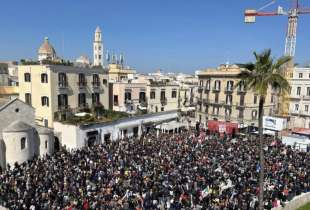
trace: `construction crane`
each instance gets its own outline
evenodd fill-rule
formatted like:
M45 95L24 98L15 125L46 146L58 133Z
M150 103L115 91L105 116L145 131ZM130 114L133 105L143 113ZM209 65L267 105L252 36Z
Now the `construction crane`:
M287 11L284 10L283 7L279 6L278 7L277 11L270 11L272 12L262 11L262 10L266 8L275 3L276 3L276 0L274 0L257 10L251 9L249 9L245 10L245 23L255 23L257 15L258 16L284 16L284 15L288 16L288 25L285 44L285 52L284 54L288 56L294 57L295 53L296 43L297 27L297 23L299 15L306 14L310 14L310 8L306 8L300 7L299 0L292 0L293 6Z

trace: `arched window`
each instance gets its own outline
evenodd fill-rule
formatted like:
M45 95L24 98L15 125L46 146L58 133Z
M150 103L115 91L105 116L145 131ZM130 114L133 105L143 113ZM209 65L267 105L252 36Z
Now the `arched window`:
M41 83L48 83L48 75L46 73L42 73L41 76Z
M41 96L41 102L42 106L47 106L48 108L49 104L49 98L47 96L43 96L42 98Z
M31 74L29 73L24 73L24 81L27 82L31 82Z
M26 147L26 138L22 137L24 138L21 138L21 150L25 149Z

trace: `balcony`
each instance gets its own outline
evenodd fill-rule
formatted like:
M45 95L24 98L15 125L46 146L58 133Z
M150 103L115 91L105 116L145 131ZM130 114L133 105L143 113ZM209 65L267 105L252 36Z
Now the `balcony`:
M310 100L310 96L303 96L303 100L308 100L306 101Z
M197 104L200 105L202 104L202 99L197 97Z
M233 88L231 87L226 87L225 90L226 95L227 94L231 94L233 92Z
M210 100L208 99L203 99L203 105L206 105L210 104Z
M232 106L234 104L230 101L226 102L224 101L222 102L224 106Z
M245 88L238 88L237 90L237 94L245 94L246 92Z
M100 81L93 81L92 84L93 88L99 88L100 86Z
M244 102L242 103L237 102L236 104L236 108L245 108L245 103Z
M204 87L200 86L198 88L198 93L202 93L203 92L203 88Z
M85 81L81 81L77 82L78 87L81 88L85 88L87 86L87 82Z
M67 89L68 87L68 82L59 82L58 84L58 88L61 89Z
M59 105L58 107L58 111L69 111L70 108L69 105Z
M78 105L78 107L80 110L89 109L89 107L87 103L82 103Z
M141 107L147 107L148 105L146 101L144 100L140 100L139 103Z
M102 107L102 104L98 101L96 101L92 103L92 107L95 108Z
M208 93L210 91L210 87L205 87L204 89L204 93Z
M133 102L131 99L125 99L125 103L126 105L130 105L134 103Z
M167 98L161 98L160 101L162 106L168 105L167 104Z
M218 87L213 87L212 91L215 92L220 92L220 88Z

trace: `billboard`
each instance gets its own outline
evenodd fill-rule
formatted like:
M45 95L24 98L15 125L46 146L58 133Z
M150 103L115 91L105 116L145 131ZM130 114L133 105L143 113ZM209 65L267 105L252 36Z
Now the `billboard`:
M283 130L287 128L287 119L274 117L267 116L263 116L263 128L266 129L277 131L279 131Z

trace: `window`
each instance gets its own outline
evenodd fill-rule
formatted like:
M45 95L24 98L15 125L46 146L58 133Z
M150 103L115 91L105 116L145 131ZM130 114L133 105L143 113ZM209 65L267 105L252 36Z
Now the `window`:
M219 113L219 107L213 107L213 115L218 115Z
M310 72L309 74L309 79L310 77Z
M218 91L220 90L221 86L221 81L217 80L216 80L214 84L214 89Z
M227 90L228 91L232 91L233 89L234 82L232 81L227 81L227 88L226 86Z
M295 104L295 111L298 111L299 109L299 104Z
M31 82L31 74L29 73L25 73L24 76L24 81L27 82Z
M131 100L131 92L127 91L126 90L125 94L124 98L125 96L125 101L130 100Z
M99 76L98 74L93 74L93 85L95 86L99 86L100 85L100 81Z
M58 107L62 109L63 108L67 108L68 104L68 98L67 94L61 94L59 95L58 96Z
M252 103L257 104L257 95L255 95L254 98L254 102Z
M165 91L164 90L162 91L161 92L160 100L165 100L166 99L165 95Z
M232 95L226 95L226 103L227 105L231 105L232 103Z
M293 78L293 73L290 73L290 78Z
M299 78L303 78L303 73L299 73Z
M207 90L210 90L210 85L211 81L209 80L207 80L206 87Z
M103 79L103 85L107 85L107 83L108 83L106 79Z
M203 80L200 80L199 86L202 87L203 85Z
M271 103L274 103L274 95L271 95Z
M31 98L31 94L30 93L26 93L25 96L25 103L31 105L32 103Z
M307 87L307 96L310 96L310 87Z
M240 109L242 110L239 110L239 116L237 116L241 119L245 118L244 117L244 110Z
M41 96L41 102L42 106L47 106L48 108L49 104L49 98L47 96L43 96L42 98Z
M100 104L100 97L99 93L92 93L92 103L97 105Z
M252 118L253 120L257 119L257 110L252 110Z
M301 93L301 87L297 87L297 95L300 95Z
M79 84L77 85L81 86L85 86L86 85L86 81L85 76L83 73L80 73L79 76L79 83L78 81Z
M41 74L41 83L48 83L48 75L46 73L42 73L44 74Z
M99 54L98 57L100 60L102 56Z
M240 106L244 106L244 95L240 95Z
M145 92L140 92L139 95L139 103L147 102L146 101L146 96Z
M79 107L86 106L86 94L84 93L79 93L78 96L78 103Z
M156 90L151 90L150 95L150 99L155 99L155 94L156 96L155 91Z
M309 109L309 105L305 105L305 112L308 112Z
M164 107L161 107L161 111L164 111Z
M101 50L101 46L98 46L99 52Z
M171 98L176 98L177 96L177 91L176 90L172 90Z
M26 147L26 138L22 137L24 138L21 138L21 150L25 149Z
M114 106L118 106L119 102L118 101L118 95L114 95L113 98L113 100Z
M45 143L45 147L47 150L48 146L48 143L46 139Z
M215 95L215 103L218 103L219 99L219 94L217 92Z
M67 87L67 77L65 73L59 73L58 76L58 83L59 87Z

